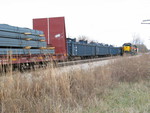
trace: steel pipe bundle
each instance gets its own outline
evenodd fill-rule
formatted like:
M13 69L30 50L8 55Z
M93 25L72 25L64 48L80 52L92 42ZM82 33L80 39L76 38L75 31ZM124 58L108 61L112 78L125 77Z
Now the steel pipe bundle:
M21 48L22 47L23 48L27 46L31 46L29 47L33 48L46 47L46 42L35 41L29 40L14 39L9 38L11 39L9 39L0 37L0 47L17 47Z
M11 49L7 48L0 48L0 54L3 55L9 55L7 54L16 55L20 55L25 54L23 55L28 54L54 54L55 53L54 49L47 49L43 50L39 49L19 49L9 48Z
M40 31L27 28L24 28L12 26L5 24L0 24L0 31L6 31L11 32L18 33L22 34L29 33L33 35L39 35L37 36L42 35L43 35L43 31Z
M54 54L55 52L54 48L52 49L47 49L47 43L46 43L43 31L41 31L25 28L16 27L5 24L0 24L0 54L2 55L9 54L10 51L13 55L18 54Z
M40 41L41 40L45 40L45 37L37 36L33 35L29 35L17 33L5 31L1 31L0 29L0 37L8 38L19 39L25 39L30 38L31 40Z

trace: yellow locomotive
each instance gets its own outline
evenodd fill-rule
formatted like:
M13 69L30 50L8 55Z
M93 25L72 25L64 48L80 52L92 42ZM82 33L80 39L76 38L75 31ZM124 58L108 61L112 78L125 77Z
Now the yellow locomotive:
M138 50L137 46L130 43L124 43L122 48L123 54L127 54L136 55L138 51Z

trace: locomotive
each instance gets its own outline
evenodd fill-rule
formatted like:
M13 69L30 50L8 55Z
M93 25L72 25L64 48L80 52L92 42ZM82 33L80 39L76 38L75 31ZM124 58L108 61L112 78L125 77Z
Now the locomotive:
M135 55L138 53L138 49L137 46L130 43L124 43L122 47L123 51L124 54L128 54Z

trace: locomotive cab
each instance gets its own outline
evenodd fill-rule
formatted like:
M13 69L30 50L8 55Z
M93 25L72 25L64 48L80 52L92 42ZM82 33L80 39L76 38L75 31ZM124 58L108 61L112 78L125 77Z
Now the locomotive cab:
M129 43L125 43L124 45L123 43L123 52L126 53L130 53L131 51L131 45L133 44Z

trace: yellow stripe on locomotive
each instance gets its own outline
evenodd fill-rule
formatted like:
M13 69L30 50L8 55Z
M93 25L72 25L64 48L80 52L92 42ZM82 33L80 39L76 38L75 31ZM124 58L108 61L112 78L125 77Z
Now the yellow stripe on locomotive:
M131 51L131 47L129 46L124 46L123 49L123 51L130 52Z

